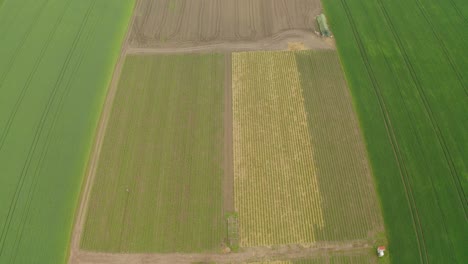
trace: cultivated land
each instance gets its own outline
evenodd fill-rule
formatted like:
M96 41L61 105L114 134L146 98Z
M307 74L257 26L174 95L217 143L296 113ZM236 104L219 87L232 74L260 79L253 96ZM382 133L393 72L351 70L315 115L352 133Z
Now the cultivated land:
M159 1L137 0L135 14L115 71L96 139L73 237L70 263L180 263L201 262L234 263L271 260L292 263L376 263L374 243L385 240L380 213L365 149L332 39L321 39L313 32L316 28L315 16L322 12L319 1L293 0L224 1L220 0ZM0 33L16 40L12 45L0 51L8 59L0 63L2 89L23 80L27 88L31 82L49 87L50 97L37 89L36 99L19 89L13 89L19 96L20 104L10 98L0 97L0 120L8 128L0 140L7 141L14 118L2 117L3 108L21 112L22 96L32 106L26 116L39 116L20 131L25 134L36 126L31 148L22 150L11 147L25 137L10 144L9 152L0 152L4 157L21 154L27 159L16 189L9 186L14 201L4 215L5 223L18 226L1 233L1 256L11 263L28 261L28 255L2 255L10 244L24 254L23 243L42 255L36 260L48 263L63 262L67 233L57 239L57 234L70 227L77 190L90 148L90 140L105 91L96 84L108 84L118 45L109 51L110 43L121 43L125 23L132 3L86 0L79 4L55 0L4 2L0 1ZM227 242L226 213L238 211L240 228L240 251L228 254L221 253ZM27 215L16 217L16 204L26 204L24 212L47 219L47 227L40 229L28 224L36 219ZM92 30L74 25L76 38L64 45L74 51L67 53L59 47L65 40L56 36L74 36L70 25L79 22L79 14L84 15L82 25L95 25ZM231 52L250 50L287 50L317 49L322 51L235 53L231 61ZM33 17L34 23L11 29L18 17ZM41 173L67 175L73 170L79 173L53 180L38 178ZM9 76L29 67L34 73L11 81ZM51 34L31 36L38 24ZM37 231L51 243L34 243L39 236L27 236ZM25 198L17 198L25 187L33 191ZM445 32L447 38L462 47L460 40ZM44 200L40 200L36 189L43 185ZM467 61L450 59L451 64L458 67ZM52 258L48 252L59 249L63 254ZM40 22L53 20L54 16L61 19L58 24ZM199 54L162 55L165 53L203 53ZM463 19L464 9L458 8L457 15ZM46 38L46 46L41 47L40 37ZM9 172L15 165L8 164L2 159ZM42 63L42 56L52 58L46 63ZM45 113L40 117L40 99ZM56 109L71 111L53 114ZM50 234L50 223L57 229ZM27 54L12 56L19 50ZM85 73L96 79L84 79ZM54 69L58 72L54 86ZM38 203L47 203L48 207L40 207ZM21 236L10 240L15 232ZM458 81L464 82L458 70ZM221 51L222 55L206 54Z
M233 53L232 89L233 93L233 118L235 209L239 214L240 246L251 246L302 243L312 243L316 241L316 232L324 226L322 203L313 156L312 144L308 128L307 119L294 54L290 52L255 52L251 53Z
M130 16L132 1L92 1L26 0L10 1L0 1L0 33L2 37L0 54L0 263L63 263L66 259L74 213L98 117L112 72Z
M159 47L196 46L203 43L255 41L271 37L281 32L294 29L313 31L316 27L315 16L319 14L321 9L320 1L300 0L244 0L236 1L214 0L163 0L159 1L147 0L140 0L135 12L136 19L132 29L130 45L137 47Z
M187 252L210 251L218 249L223 241L226 231L223 213L223 165L224 57L220 55L157 55L151 56L127 56L119 84L102 149L91 196L82 241L82 248L91 251L120 252Z
M302 51L298 52L254 52L233 54L233 119L235 198L235 207L239 215L241 246L254 246L298 243L309 244L316 242L367 239L373 240L378 232L383 232L382 220L376 195L374 190L366 153L336 52L325 52Z
M381 0L361 1L331 1L325 0L324 4L337 40L338 47L350 85L365 137L381 200L388 233L390 255L394 263L466 263L468 259L466 248L466 234L468 234L467 204L468 172L467 165L468 155L467 82L468 63L466 52L468 33L466 23L468 6L465 1L405 0L385 1Z
M323 216L325 224L323 229L316 234L318 239L328 241L372 238L378 233L383 231L383 222L364 143L352 102L338 56L337 51L304 51L295 53L296 64L300 74L300 80L311 140L314 160L322 200Z

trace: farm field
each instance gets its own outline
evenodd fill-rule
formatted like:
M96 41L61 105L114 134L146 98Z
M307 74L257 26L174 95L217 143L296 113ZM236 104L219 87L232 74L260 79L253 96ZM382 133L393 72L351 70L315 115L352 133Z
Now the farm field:
M0 80L0 263L65 263L75 210L99 114L128 23L134 2L121 0L94 1L90 0L75 1L65 0L0 0Z
M466 24L468 5L463 1L405 0L335 1L323 0L324 6L337 41L337 45L354 100L367 145L382 205L389 241L389 252L393 263L467 263L468 253L465 248L468 230L467 207L468 172L467 168L468 152L467 86L468 60L466 54L468 31Z
M92 191L81 245L82 249L90 251L119 252L208 252L219 249L226 233L223 205L223 156L224 56L217 54L186 54L182 55L160 55L142 56L128 55L124 65L102 149Z
M296 64L300 74L300 80L308 124L319 185L322 194L323 216L326 224L317 236L320 240L327 241L361 239L372 237L383 232L383 222L365 146L357 118L352 105L352 99L348 89L342 68L336 51L301 51L295 53Z
M377 197L373 186L366 152L336 51L301 51L297 52L250 52L233 54L232 61L233 120L235 208L239 215L240 245L244 247L286 244L311 244L322 241L360 240L373 239L383 228Z
M132 29L130 45L137 47L159 47L192 46L204 43L260 40L277 34L287 30L305 30L310 31L316 29L316 23L314 17L320 13L321 5L319 0L255 0L251 1L241 0L232 1L214 0L163 0L159 1L149 0L140 0L135 12L136 19Z

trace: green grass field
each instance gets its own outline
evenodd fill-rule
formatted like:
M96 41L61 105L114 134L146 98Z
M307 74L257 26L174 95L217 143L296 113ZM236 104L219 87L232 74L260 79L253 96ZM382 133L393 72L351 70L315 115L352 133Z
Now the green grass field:
M222 209L223 203L222 189L223 163L224 55L130 56L126 59L105 137L90 201L81 247L87 250L113 252L193 252L214 251L220 248L227 231Z
M389 253L393 263L467 263L468 253L465 248L468 230L467 207L468 170L466 162L468 158L468 109L467 98L468 79L464 75L468 70L468 58L466 54L466 42L468 31L466 26L467 4L462 1L408 0L397 0L393 1L375 0L366 1L350 0L331 1L325 0L324 4L338 47L364 133L382 204L389 241Z
M80 1L64 0L5 0L0 6L0 89L0 263L65 263L68 252L68 246L80 189L101 107L130 17L133 1L116 0L98 1L86 0Z

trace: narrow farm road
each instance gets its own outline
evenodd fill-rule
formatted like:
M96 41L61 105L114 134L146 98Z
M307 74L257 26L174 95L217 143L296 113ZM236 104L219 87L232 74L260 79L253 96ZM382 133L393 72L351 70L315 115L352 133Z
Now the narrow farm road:
M342 255L368 254L372 246L368 241L350 241L338 243L325 243L312 247L304 247L300 245L286 245L269 248L265 247L245 248L242 252L225 254L217 253L192 253L184 254L180 253L158 254L121 254L99 253L80 251L75 257L75 264L133 264L172 263L177 264L202 262L213 263L244 263L254 261L296 259L312 258L330 255L336 252Z
M333 39L320 37L307 31L298 29L294 29L281 32L265 39L252 41L234 41L230 42L222 41L217 41L205 43L189 42L181 42L175 43L169 47L129 47L127 54L155 54L188 53L230 52L255 51L284 50L288 50L288 44L293 43L301 43L305 49L323 50L326 49L336 49L336 47Z
M121 50L119 57L116 64L102 111L95 137L95 141L93 147L89 161L87 171L84 180L84 185L82 189L79 206L77 209L77 213L75 217L75 221L70 244L70 252L68 262L70 264L76 263L76 257L79 252L81 237L83 230L86 217L86 213L90 197L90 193L93 185L103 141L104 137L118 85L118 83L125 59L127 53L130 33L136 16L132 16Z

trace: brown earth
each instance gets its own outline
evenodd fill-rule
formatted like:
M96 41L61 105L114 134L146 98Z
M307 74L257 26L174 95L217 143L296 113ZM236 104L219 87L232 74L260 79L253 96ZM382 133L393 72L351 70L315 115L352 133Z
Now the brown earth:
M130 37L130 46L135 47L172 47L181 45L186 46L197 46L201 43L209 44L223 42L256 41L264 39L285 31L296 29L307 31L312 34L317 30L317 24L315 18L322 10L320 1L315 0L184 0L139 0L135 12L135 22L132 26Z
M299 29L290 29L265 38L257 41L218 41L207 43L174 43L174 45L168 46L138 47L131 45L128 50L128 53L132 54L171 53L201 53L224 52L258 51L275 50L288 50L289 46L289 43L302 43L304 49L312 49L316 50L321 49L336 49L333 41L326 38L322 38L311 32Z

